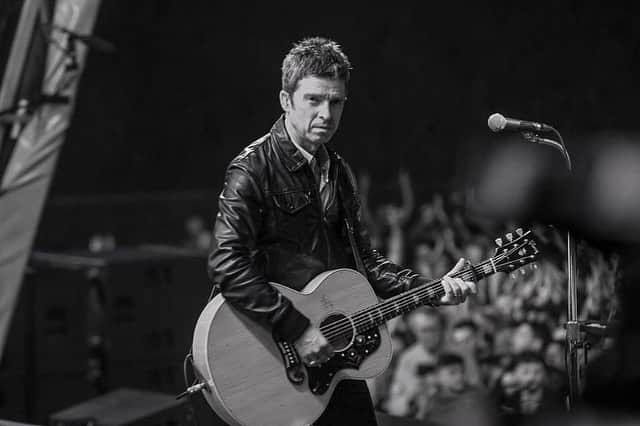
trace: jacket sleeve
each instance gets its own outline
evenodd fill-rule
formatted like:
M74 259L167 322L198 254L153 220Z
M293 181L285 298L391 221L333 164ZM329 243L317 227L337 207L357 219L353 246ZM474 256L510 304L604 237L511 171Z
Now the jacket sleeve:
M262 222L263 200L262 192L255 180L245 168L232 165L227 171L224 185L218 201L218 213L216 217L208 263L208 274L213 283L218 286L222 294L230 304L272 331L277 338L293 342L302 334L309 325L309 320L293 306L291 302L268 283L254 259L256 252L256 243Z
M421 276L410 269L394 264L372 248L369 234L362 220L362 210L355 177L348 164L342 160L347 177L347 190L345 196L350 198L349 216L356 243L357 248L369 281L377 295L386 299L428 282L429 278Z

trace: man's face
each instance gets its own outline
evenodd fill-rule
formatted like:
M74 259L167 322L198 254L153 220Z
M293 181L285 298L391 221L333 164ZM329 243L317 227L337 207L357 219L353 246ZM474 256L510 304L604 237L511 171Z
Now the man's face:
M516 366L514 372L521 386L528 387L539 387L543 385L546 377L546 373L545 366L540 362L530 361L532 362L522 362Z
M445 365L438 367L437 374L439 384L444 391L454 393L458 393L463 391L465 387L464 367L459 364L452 364L450 365Z
M294 92L290 94L284 91L280 91L280 101L289 125L288 129L292 138L310 153L314 153L319 146L329 141L338 128L346 97L346 89L344 81L321 77L308 76L300 80Z
M415 336L417 341L422 344L425 349L431 351L436 351L440 344L442 335L442 325L440 319L433 315L428 315L421 313L416 313L410 317L410 327Z
M520 353L529 350L537 352L542 349L543 343L536 335L531 325L526 323L522 323L514 331L512 338L513 352L516 353Z

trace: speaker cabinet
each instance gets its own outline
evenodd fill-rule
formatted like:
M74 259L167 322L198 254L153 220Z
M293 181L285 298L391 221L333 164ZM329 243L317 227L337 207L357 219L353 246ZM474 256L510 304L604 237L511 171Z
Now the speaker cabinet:
M149 426L186 426L195 424L192 411L185 401L177 401L174 396L165 394L126 388L121 388L55 413L50 418L48 423L52 426L118 426L122 425Z

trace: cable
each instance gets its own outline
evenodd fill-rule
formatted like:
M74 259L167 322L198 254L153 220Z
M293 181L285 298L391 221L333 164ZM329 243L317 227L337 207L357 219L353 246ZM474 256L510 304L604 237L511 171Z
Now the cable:
M183 361L183 374L184 382L186 387L189 387L188 380L188 374L187 367L189 360L193 358L190 350L189 352L185 357Z
M564 141L559 131L555 129L556 128L550 126L551 129L553 133L557 136L562 147L562 153L567 163L567 167L570 173L572 170L572 165L570 157L565 145Z
M187 367L190 362L193 366L193 358L191 350L190 350L185 357L183 361L183 376L185 385L188 389L193 387L199 382L195 378L191 386L189 384L188 371ZM181 394L176 397L176 399L180 399L184 396L188 396L188 404L195 426L198 426L199 424L194 404L191 398L192 393L187 390Z

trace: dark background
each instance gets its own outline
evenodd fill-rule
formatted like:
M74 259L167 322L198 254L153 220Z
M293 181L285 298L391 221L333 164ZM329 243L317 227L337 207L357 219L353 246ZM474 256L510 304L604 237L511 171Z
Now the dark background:
M485 121L492 112L552 124L564 134L571 154L579 158L589 136L602 131L638 129L637 102L640 97L640 8L636 2L603 3L575 1L541 2L434 2L362 4L350 3L260 2L252 7L244 2L114 1L103 1L94 33L113 42L119 50L115 56L92 52L81 83L77 108L52 189L53 195L87 195L155 191L209 190L218 192L226 165L246 144L266 133L279 114L280 64L293 42L310 35L328 36L342 44L354 67L347 108L333 144L358 170L372 173L375 195L394 197L396 171L404 166L411 174L419 194L457 189L474 184L469 167L485 160L495 145L505 143L505 136L491 135Z
M96 35L112 42L118 49L114 55L91 50L80 86L75 112L39 230L36 248L85 247L89 236L97 232L114 233L120 246L150 241L176 242L183 233L183 221L188 215L199 214L211 225L226 164L248 143L266 133L279 114L280 62L295 41L317 34L340 41L355 67L342 126L332 142L359 174L372 174L371 205L400 201L396 174L402 167L410 173L419 204L435 193L478 189L485 164L517 171L533 159L500 157L500 150L524 145L517 133L491 134L485 121L492 112L552 124L562 132L573 159L576 181L588 176L599 151L616 140L637 142L637 101L639 97L640 6L633 2L596 3L575 1L522 3L494 1L471 5L460 2L397 2L376 6L359 4L245 3L110 0L102 2L95 29ZM14 0L0 5L0 62L5 62L21 1ZM534 146L533 155L544 155L545 172L565 169L561 156L548 147ZM489 191L499 192L493 183Z
M24 287L49 290L32 304L34 312L47 312L47 304L64 306L69 317L52 319L70 325L57 343L46 340L48 329L28 324L29 312L19 308L23 329L32 326L45 349L45 357L32 347L31 356L53 365L38 367L38 384L43 402L52 395L70 397L65 401L47 401L48 407L37 407L38 395L23 399L30 411L43 414L88 398L85 353L70 358L71 347L85 352L83 312L64 301L77 301L85 309L96 288L109 289L102 302L108 327L114 327L113 318L130 320L136 325L98 331L114 340L95 347L106 352L112 382L93 386L101 391L133 380L183 390L179 360L169 349L183 355L188 342L157 338L176 325L171 314L185 313L187 303L173 294L192 296L190 314L196 314L209 292L203 251L194 255L161 246L129 251L127 247L142 243L181 243L184 219L197 213L211 225L226 164L248 143L264 134L279 115L280 62L295 40L320 34L340 42L355 66L342 126L332 143L359 173L371 173L373 203L400 200L395 176L401 167L410 172L420 204L436 191L446 193L479 186L478 172L502 147L521 146L517 135L494 135L487 130L486 119L493 112L552 124L563 133L578 177L587 175L597 146L607 144L609 132L635 136L639 129L637 101L640 97L640 7L636 1L601 4L580 1L534 2L428 2L347 3L265 2L250 6L243 2L103 0L94 33L114 43L119 51L112 55L91 51L82 77L76 108L34 247L39 254L27 274ZM113 233L121 250L76 259L49 253L87 247L91 235ZM546 146L527 146L544 154L545 170L564 170L561 156ZM145 301L141 291L154 291L154 300L169 300L169 307L110 303L115 300ZM30 383L10 365L6 390ZM562 201L541 194L537 198L543 208ZM520 157L508 167L511 172L527 165L527 157ZM185 321L184 329L175 336L189 337L192 325ZM13 357L27 371L22 352ZM3 56L9 47L7 38L0 40ZM103 265L95 269L91 260L102 259ZM132 344L147 344L133 353ZM0 2L0 12L9 10Z

